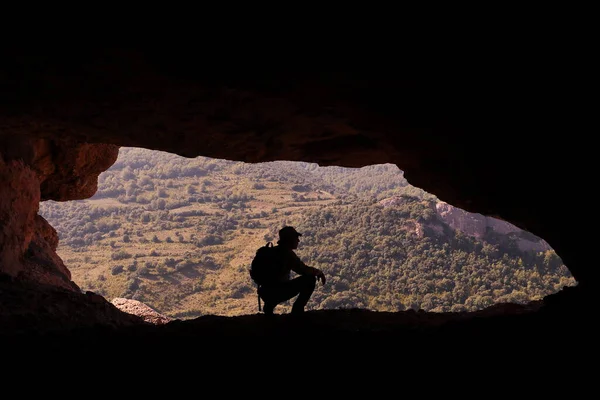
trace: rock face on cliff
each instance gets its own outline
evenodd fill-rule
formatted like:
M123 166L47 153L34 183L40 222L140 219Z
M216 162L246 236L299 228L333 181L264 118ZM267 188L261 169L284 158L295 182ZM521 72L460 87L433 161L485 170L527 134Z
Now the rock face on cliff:
M496 218L474 213L470 213L441 201L431 201L432 208L440 219L452 229L481 240L485 238L490 231L497 234L513 238L521 251L531 251L538 252L552 250L548 243L544 240L528 233L510 223ZM406 197L400 196L395 196L382 200L378 203L384 207L404 204L409 201ZM417 223L414 227L415 233L420 236L424 233L422 224ZM438 224L428 226L441 235L443 232L443 227Z
M502 235L508 235L513 234L517 238L516 243L522 251L533 251L538 252L552 249L547 242L542 239L533 237L533 235L524 235L523 230L505 221L495 218L479 214L469 213L443 202L437 202L435 208L440 218L449 225L452 229L461 231L467 235L482 239L489 230Z

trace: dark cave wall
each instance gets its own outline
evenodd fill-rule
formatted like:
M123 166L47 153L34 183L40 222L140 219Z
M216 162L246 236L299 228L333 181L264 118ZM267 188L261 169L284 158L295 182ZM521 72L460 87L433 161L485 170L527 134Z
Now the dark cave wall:
M594 213L583 214L585 202L580 195L591 179L593 155L589 140L572 120L573 103L565 102L566 89L558 84L547 84L554 71L544 70L533 76L525 71L469 71L425 69L417 73L399 64L372 62L379 67L347 72L337 64L324 68L277 69L265 62L244 68L236 67L224 60L205 62L172 50L164 54L161 49L107 50L73 53L15 53L10 62L0 65L0 168L1 256L3 272L27 275L26 254L34 237L51 237L36 234L38 200L51 199L60 201L91 197L95 191L97 175L115 162L119 146L134 146L167 151L190 157L202 156L251 162L296 160L351 167L390 162L397 165L411 184L438 196L442 200L466 210L504 219L545 239L557 252L580 284L594 285L597 275L589 249L593 248L592 238L585 233ZM71 286L68 271L46 250L65 286ZM37 248L52 249L51 242Z
M22 259L34 235L35 225L35 219L39 205L40 194L39 183L35 174L29 167L18 161L6 162L0 158L0 270L14 276L23 270Z

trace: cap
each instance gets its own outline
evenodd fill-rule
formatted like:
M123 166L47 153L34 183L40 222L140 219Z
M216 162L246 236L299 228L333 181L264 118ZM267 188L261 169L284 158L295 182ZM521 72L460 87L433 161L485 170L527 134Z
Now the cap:
M302 236L302 234L297 232L295 228L291 226L286 226L279 230L279 236L280 240L283 240L291 238L295 238L301 236Z

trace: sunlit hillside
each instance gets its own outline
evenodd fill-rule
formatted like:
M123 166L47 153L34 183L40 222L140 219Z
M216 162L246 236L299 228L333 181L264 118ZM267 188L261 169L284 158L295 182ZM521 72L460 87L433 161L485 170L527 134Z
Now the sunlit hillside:
M99 190L92 199L59 203L48 201L40 204L40 213L57 229L60 239L58 253L72 273L72 278L82 289L97 292L109 299L123 297L136 299L171 317L188 318L209 314L226 315L252 314L258 312L256 292L247 270L256 249L269 240L275 241L277 230L288 223L304 233L297 253L308 264L324 270L329 279L327 285L318 287L307 308L358 308L386 311L413 309L448 311L477 310L499 302L522 303L540 298L575 282L553 250L525 250L515 244L528 234L532 244L539 239L523 231L500 235L494 231L476 239L454 229L441 219L436 211L436 198L408 184L398 167L388 164L352 169L286 161L257 164L247 164L201 157L190 159L162 152L132 148L121 148L118 161L99 177Z

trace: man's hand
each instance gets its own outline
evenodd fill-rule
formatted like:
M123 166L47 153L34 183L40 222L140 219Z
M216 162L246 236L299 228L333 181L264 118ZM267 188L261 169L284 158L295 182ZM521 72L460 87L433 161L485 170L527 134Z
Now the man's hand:
M322 281L320 282L324 285L326 281L325 275L324 274L321 270L317 269L316 268L315 275L319 281L320 280Z

